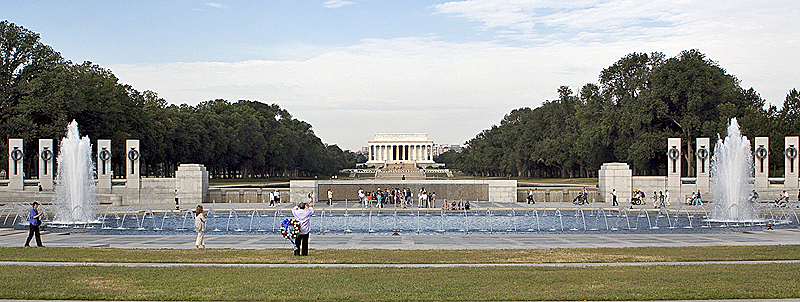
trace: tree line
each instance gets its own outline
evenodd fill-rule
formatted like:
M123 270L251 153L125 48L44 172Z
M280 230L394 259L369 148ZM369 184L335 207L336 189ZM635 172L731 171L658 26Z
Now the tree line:
M683 175L695 176L695 138L709 136L714 145L718 134L724 137L729 119L737 117L742 133L752 141L755 136L769 136L770 173L775 177L783 174L783 137L800 135L800 96L795 88L789 91L781 108L767 104L753 88L743 89L739 80L701 52L695 49L682 51L678 56L668 58L662 53L633 53L626 55L600 73L599 84L587 83L576 92L564 85L558 89L558 99L547 101L537 108L521 108L513 110L502 119L499 124L483 131L467 142L468 147L459 153L451 152L440 155L439 160L468 174L488 176L549 177L595 177L602 164L608 162L624 162L630 164L635 175L666 175L666 146L668 137L681 137L681 147Z
M123 175L125 139L139 139L142 162L141 171L145 176L172 176L179 163L200 163L205 165L213 177L276 177L329 176L344 168L354 167L356 162L365 162L366 158L332 145L326 145L314 133L310 124L293 118L291 114L277 105L243 100L232 102L220 99L202 102L195 106L169 104L152 91L140 92L129 85L123 84L108 70L89 62L77 64L67 60L49 46L41 43L39 34L4 20L0 24L0 132L4 138L0 144L0 149L7 150L8 138L24 138L24 166L27 177L37 175L38 138L54 138L56 144L64 137L67 125L73 119L78 122L81 135L88 135L96 145L96 139L112 139L112 168L116 175ZM8 152L1 152L0 162L8 162Z

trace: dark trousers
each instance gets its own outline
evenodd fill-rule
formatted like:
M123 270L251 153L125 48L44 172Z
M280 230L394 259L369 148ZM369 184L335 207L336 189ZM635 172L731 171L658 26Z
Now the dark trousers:
M295 251L295 255L299 255L306 256L308 255L308 248L309 234L298 234L296 240L295 238L295 243L297 248Z
M614 196L612 198L612 206L616 206L618 205L617 198L618 197Z
M41 240L39 227L31 224L29 224L29 235L26 241L25 246L29 246L31 240L35 235L37 246L43 246Z

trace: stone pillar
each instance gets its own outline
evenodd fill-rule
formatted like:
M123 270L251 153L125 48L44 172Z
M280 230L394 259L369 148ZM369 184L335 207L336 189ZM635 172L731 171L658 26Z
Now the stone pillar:
M140 166L141 156L140 151L139 140L126 140L126 148L125 152L126 160L126 169L125 173L126 179L126 185L128 189L139 189L140 185Z
M9 151L8 152L8 171L7 173L9 181L8 188L12 190L23 190L24 186L23 173L23 160L24 156L23 149L23 139L9 139L8 144Z
M428 149L427 152L428 156L428 160L430 161L434 160L432 159L433 157L433 150L432 152L433 147L432 145L428 145Z
M768 178L769 174L769 137L755 137L755 148L753 153L754 159L753 158L755 173L754 186L756 191L763 191L769 189L769 182Z
M370 144L369 148L368 149L368 160L371 161L376 159L372 157L374 153L373 151L375 147L374 145Z
M672 196L679 197L677 196L682 196L680 191L681 183L681 158L682 154L681 149L681 138L669 138L667 146L667 190L670 190Z
M796 136L785 137L784 161L785 159L785 175L784 186L786 191L792 196L791 194L798 189L798 162L800 162L800 158L798 158L798 148L800 148L800 139Z
M622 205L630 199L632 191L632 171L627 163L606 163L601 166L601 168L598 174L598 178L599 200L611 204L612 200L611 190L615 188L619 205Z
M110 194L112 185L111 180L112 176L111 161L112 156L111 149L111 140L99 140L97 142L97 157L96 161L97 165L96 172L98 180L97 188L99 193L106 194Z
M710 172L709 172L711 156L710 147L710 138L696 138L695 154L696 156L696 184L697 188L704 192L709 191L709 182Z
M39 183L42 187L43 191L52 191L53 189L54 169L55 155L53 151L53 139L39 139L39 154L38 158L39 170Z
M198 204L206 202L208 193L208 173L205 167L201 164L181 164L176 172L176 191L178 189L179 201L183 208L189 207L193 207Z

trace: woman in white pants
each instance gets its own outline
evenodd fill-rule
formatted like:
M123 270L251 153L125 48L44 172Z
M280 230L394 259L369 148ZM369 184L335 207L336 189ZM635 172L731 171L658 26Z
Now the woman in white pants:
M203 213L203 209L202 205L198 205L196 209L195 225L195 229L197 233L196 244L196 248L202 247L205 248L204 239L205 225L207 220L207 216Z

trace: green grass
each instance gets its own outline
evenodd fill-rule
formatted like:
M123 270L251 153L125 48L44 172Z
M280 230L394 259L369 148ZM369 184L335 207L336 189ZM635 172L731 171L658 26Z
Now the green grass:
M714 265L685 265L576 267L465 267L443 268L259 268L237 267L144 267L52 266L2 266L0 299L159 300L226 300L415 301L591 300L732 299L800 298L800 264ZM309 257L295 257L286 249L251 250L205 249L176 250L172 249L49 248L0 248L0 260L9 261L137 262L186 263L506 263L621 262L661 261L762 260L800 259L800 246L715 247L666 247L575 249L511 250L311 250Z
M765 264L761 265L720 265L621 267L570 267L550 268L528 267L438 268L233 268L211 267L154 268L134 267L45 267L5 266L0 277L0 298L9 299L154 300L272 300L361 301L365 300L386 301L449 301L554 300L646 300L792 298L800 297L800 264Z
M397 263L401 264L412 263L436 264L459 263L565 263L588 262L655 262L747 260L789 260L800 259L800 245L778 245L773 246L667 247L613 248L532 249L494 250L387 250L373 249L365 250L341 249L311 250L312 257L293 257L291 250L279 249L250 250L246 249L125 249L103 248L44 248L0 247L0 261L102 262L143 263L309 263L320 264L343 263L363 263L374 264Z

